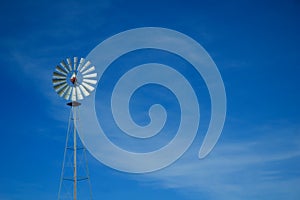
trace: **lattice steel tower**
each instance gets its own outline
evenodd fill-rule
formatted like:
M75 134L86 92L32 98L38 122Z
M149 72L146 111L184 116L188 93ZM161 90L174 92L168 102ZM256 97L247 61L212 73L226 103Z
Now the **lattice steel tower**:
M55 91L62 97L70 102L66 104L71 107L65 147L64 158L62 167L60 183L58 195L58 200L64 200L71 199L76 200L85 199L92 199L91 185L86 154L86 150L79 138L77 132L77 128L80 124L79 117L79 108L81 103L77 102L85 97L89 96L97 82L97 73L95 73L95 67L91 65L91 63L83 58L82 57L78 63L78 58L74 56L73 60L69 58L65 59L68 62L62 61L55 69L52 80ZM79 191L79 183L86 182L87 184L81 186Z

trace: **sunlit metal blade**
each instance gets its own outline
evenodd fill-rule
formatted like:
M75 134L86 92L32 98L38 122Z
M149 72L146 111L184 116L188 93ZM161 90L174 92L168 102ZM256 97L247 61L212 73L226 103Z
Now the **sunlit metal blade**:
M53 84L53 86L56 92L58 92L60 88L61 87L65 85L66 84L68 83L65 81L63 82Z
M87 69L87 70L82 72L83 75L93 71L95 70L95 67L93 65L91 68Z
M80 72L84 71L91 63L90 61L87 61L81 69Z
M82 82L82 86L86 88L85 89L89 91L90 92L92 92L94 89L94 87L93 87L88 84L84 82Z
M68 66L65 62L64 59L60 64L67 72L68 73L71 71Z
M90 93L81 85L79 85L79 87L84 95L85 96L89 96Z
M83 82L93 84L95 85L97 82L96 80L90 79L83 79Z
M57 72L53 72L53 78L60 79L66 79L66 76L62 74Z
M74 62L73 69L76 70L77 70L78 57L74 57Z
M70 98L71 93L72 89L72 87L68 86L67 90L63 96L64 99L69 100Z
M61 83L53 86L56 92L59 92L63 87L67 85L67 83L65 82L63 83Z
M69 86L66 84L65 86L60 89L60 91L58 91L59 96L62 97L63 95L66 91Z
M81 58L79 63L78 68L77 70L80 71L82 67L85 60L84 58Z
M67 63L70 70L71 72L72 70L72 62L70 58L67 58Z
M74 101L76 101L76 88L74 87L73 86L72 91L71 100Z
M62 83L65 83L67 81L64 79L52 79L52 81L54 85Z
M97 73L95 73L91 74L83 75L83 78L96 78L97 77Z
M68 72L63 68L59 66L55 66L57 67L55 68L57 72L58 72L66 76L67 76L67 74Z
M76 86L76 92L77 98L78 100L82 100L83 98L81 91L79 87L80 86Z
M66 78L64 77L60 77L54 76L53 75L52 80L66 80Z

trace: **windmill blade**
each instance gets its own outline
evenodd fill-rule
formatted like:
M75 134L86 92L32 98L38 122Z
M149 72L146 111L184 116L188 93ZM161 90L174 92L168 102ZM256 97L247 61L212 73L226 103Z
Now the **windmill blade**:
M86 88L81 85L79 85L79 87L81 91L84 95L85 96L89 96L90 93L85 89Z
M76 86L76 92L77 98L78 100L82 100L83 98L83 96L79 87L80 86Z
M66 76L57 72L53 72L53 78L58 79L66 79Z
M84 84L85 83L89 83L95 85L97 82L97 80L89 79L83 79Z
M72 87L72 91L71 98L72 101L76 101L76 87Z
M78 68L77 70L80 71L82 67L85 60L84 58L81 58L79 63Z
M67 71L68 74L71 70L71 68L70 70L67 64L66 64L64 60L59 64Z
M69 100L70 98L71 93L72 89L73 88L69 86L68 85L67 90L63 96L64 99Z
M77 69L78 57L74 57L74 63L73 68L75 72Z
M71 72L72 70L72 62L70 58L67 58L67 63L70 70Z
M63 83L61 83L53 86L56 92L58 92L65 86L67 86L67 83L65 82Z
M52 79L53 85L56 85L61 83L65 83L67 81L64 79Z
M55 68L57 72L59 72L64 75L65 75L66 77L68 72L63 68L59 66L55 66L57 67Z
M87 90L90 92L92 92L94 89L94 87L93 87L88 84L84 82L82 82L82 86Z
M66 80L66 77L62 77L54 76L53 75L52 80Z
M84 75L95 70L95 67L93 65L91 68L87 69L87 70L82 72L83 76Z
M89 61L87 61L81 69L80 71L82 74L82 70L83 71L92 63Z
M56 93L58 93L60 97L62 97L64 93L65 93L69 86L66 84L65 86L60 89L61 90Z
M96 78L97 77L97 73L93 73L91 74L83 75L83 78Z

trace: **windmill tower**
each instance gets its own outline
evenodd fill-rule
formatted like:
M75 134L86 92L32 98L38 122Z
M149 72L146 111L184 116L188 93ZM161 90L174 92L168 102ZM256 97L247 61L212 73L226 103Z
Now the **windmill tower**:
M67 104L70 108L70 114L64 154L64 158L62 167L60 183L58 195L58 200L65 200L70 199L74 200L81 199L92 199L91 187L85 148L78 137L77 128L79 125L79 108L81 104L79 101L85 97L89 96L97 82L97 73L95 73L95 67L91 65L91 63L82 58L79 61L77 56L72 59L70 58L65 59L67 62L63 61L56 67L52 77L53 87L59 96L69 101ZM88 186L83 193L88 193L89 195L80 196L78 184L85 181Z

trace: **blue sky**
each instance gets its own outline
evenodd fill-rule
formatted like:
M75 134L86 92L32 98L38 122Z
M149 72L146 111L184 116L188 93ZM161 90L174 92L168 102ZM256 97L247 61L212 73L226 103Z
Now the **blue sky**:
M2 158L0 169L0 200L42 199L55 199L57 195L69 112L64 100L58 97L52 88L51 77L55 66L63 59L70 56L87 56L94 47L107 38L120 32L133 28L153 26L174 29L191 37L203 46L215 62L222 76L225 85L227 98L227 116L223 132L216 146L209 156L201 160L196 157L209 122L209 96L203 82L185 62L164 52L145 51L122 58L114 63L104 78L102 87L97 94L97 101L104 103L97 105L98 116L102 119L110 138L116 143L137 150L141 150L137 141L124 142L124 137L116 127L108 107L111 85L123 70L129 70L131 63L135 65L154 60L178 67L184 66L183 73L187 76L198 80L198 97L201 101L201 119L200 128L196 138L186 153L172 165L157 172L135 175L116 171L100 163L89 154L88 156L94 199L176 199L183 200L206 199L299 199L300 169L300 119L299 110L300 39L300 4L296 1L164 1L139 1L105 0L101 1L2 1L0 9L0 50L2 77L2 101L0 153ZM178 104L174 96L164 89L149 85L135 93L131 105L134 120L141 125L149 123L149 119L143 114L151 104L160 102L172 113L166 125L168 130L176 129L178 118ZM159 146L173 136L167 136L144 146L151 148L153 144ZM148 99L148 93L158 95ZM125 68L118 68L126 63Z

